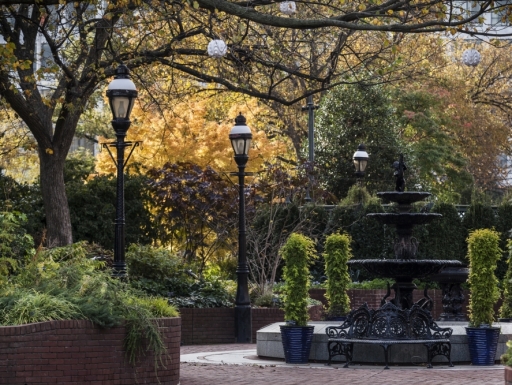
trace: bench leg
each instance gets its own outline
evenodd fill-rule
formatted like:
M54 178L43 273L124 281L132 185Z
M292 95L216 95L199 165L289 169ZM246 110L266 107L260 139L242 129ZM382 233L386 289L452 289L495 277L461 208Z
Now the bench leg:
M449 361L449 365L450 367L454 367L454 366L451 360L451 343L447 344L449 345L448 357Z
M326 365L330 366L332 362L332 358L339 355L346 357L346 363L344 366L345 368L349 367L350 362L351 363L352 359L353 343L345 343L334 341L328 341L328 352L329 356L328 361Z
M432 363L433 354L432 350L432 346L430 345L428 345L427 348L427 367L428 369L432 369L433 368Z
M382 346L384 350L385 360L385 368L383 369L389 369L388 362L388 352L389 346L388 344L384 344L380 346Z
M440 343L424 344L427 348L428 368L432 368L432 359L436 356L440 355L444 356L448 359L450 368L454 366L451 360L451 342L442 342Z
M339 350L338 346L337 348L333 350L332 345L334 344L338 345L338 342L335 342L332 341L328 342L328 354L329 356L328 361L326 365L330 366L331 364L332 357L336 356L337 355L336 351L340 351Z
M346 363L344 366L344 368L348 368L350 363L352 362L353 344L352 343L344 345L345 351Z

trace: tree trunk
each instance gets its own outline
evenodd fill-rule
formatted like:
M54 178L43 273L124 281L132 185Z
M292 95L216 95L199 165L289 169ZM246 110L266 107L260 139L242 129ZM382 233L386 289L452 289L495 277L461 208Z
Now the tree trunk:
M46 216L46 225L47 229L46 246L51 247L64 246L72 243L72 231L70 213L65 188L63 172L65 157L54 154L49 154L40 149L40 181L42 194Z

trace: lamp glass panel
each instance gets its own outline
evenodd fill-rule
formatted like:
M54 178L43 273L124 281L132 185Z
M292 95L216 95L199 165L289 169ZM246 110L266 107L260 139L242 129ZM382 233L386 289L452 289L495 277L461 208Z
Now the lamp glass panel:
M113 107L113 113L115 118L128 118L129 114L131 111L130 98L126 97L118 96L114 96L113 99L112 103Z
M357 159L353 159L353 163L355 167L356 171L357 172L361 171L360 168L360 161Z
M243 154L248 155L249 150L251 142L251 139L237 138L231 140L235 155L241 155Z
M358 171L364 172L366 168L367 164L367 160L362 160L358 161L360 162L360 170Z

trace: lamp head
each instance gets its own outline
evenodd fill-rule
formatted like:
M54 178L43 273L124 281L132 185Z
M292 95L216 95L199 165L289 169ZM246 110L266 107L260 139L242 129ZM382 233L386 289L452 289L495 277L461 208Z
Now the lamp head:
M353 156L353 162L356 169L356 176L361 177L363 177L367 164L369 157L364 144L360 144L357 149Z
M252 138L252 134L250 128L246 125L246 121L245 117L240 113L235 120L235 124L231 130L229 136L235 155L235 160L239 166L245 166L248 159L248 155L251 143Z
M134 102L137 97L138 93L134 83L130 78L128 68L123 64L121 64L116 68L115 73L114 80L110 82L106 94L109 99L110 107L112 111L114 120L120 119L125 120L129 120L130 114L134 104Z

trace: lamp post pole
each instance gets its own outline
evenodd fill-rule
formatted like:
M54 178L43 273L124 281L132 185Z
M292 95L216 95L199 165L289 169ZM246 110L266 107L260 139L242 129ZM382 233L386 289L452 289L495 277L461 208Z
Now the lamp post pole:
M112 125L116 135L116 142L102 144L107 149L117 168L116 207L114 248L114 260L112 274L115 277L122 278L127 275L125 257L125 234L124 230L125 222L124 176L124 166L139 142L134 143L125 141L126 134L131 124L129 117L133 106L134 101L138 94L134 83L130 80L128 68L121 63L115 71L115 79L110 83L107 91L107 95L113 115ZM125 147L133 147L125 162ZM114 159L109 147L115 147L117 154L117 159Z
M125 223L125 209L124 186L124 153L126 145L125 141L126 133L130 125L130 121L119 121L119 119L113 119L112 124L116 133L116 139L115 146L117 154L117 175L116 198L115 236L114 241L114 252L113 275L117 277L124 277L126 274L125 249L125 233L124 229Z
M311 95L307 97L307 102L306 106L302 107L302 111L308 111L308 160L310 164L309 167L312 168L314 163L314 110L318 107L313 104L313 96ZM305 200L307 203L312 201L309 190L309 186L306 191L306 195ZM312 169L308 171L310 182L310 186L312 181L313 176L311 174Z
M248 153L252 137L249 127L246 126L246 119L240 114L235 120L235 125L229 135L235 154L234 158L238 166L238 173L234 173L238 176L239 184L239 225L238 248L238 264L236 272L237 276L237 288L235 306L235 331L237 343L250 343L252 340L252 321L251 306L248 287L248 282L249 270L247 262L246 247L245 203L244 180L245 174L245 169L248 159Z

